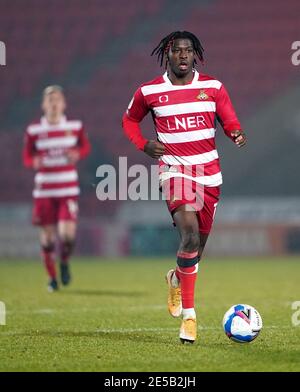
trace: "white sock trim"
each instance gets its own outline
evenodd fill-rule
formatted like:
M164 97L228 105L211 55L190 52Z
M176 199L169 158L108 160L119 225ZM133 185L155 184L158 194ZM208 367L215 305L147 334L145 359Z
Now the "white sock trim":
M191 318L196 319L196 313L194 308L188 308L184 309L183 307L182 312L182 314L183 320Z
M183 274L194 274L198 272L199 263L198 263L194 265L195 269L193 272L188 272L190 273L182 271L178 265L177 267L178 271Z

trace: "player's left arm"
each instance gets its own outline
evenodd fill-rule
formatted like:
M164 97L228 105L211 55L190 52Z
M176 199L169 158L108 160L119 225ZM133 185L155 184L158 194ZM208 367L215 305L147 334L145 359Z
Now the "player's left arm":
M238 119L231 101L227 91L223 85L218 91L216 97L216 111L217 117L219 121L222 126L225 133L239 148L245 146L247 140L244 132Z
M89 141L86 133L84 127L82 127L79 132L78 138L78 142L76 147L69 150L68 152L68 156L70 163L76 164L75 163L89 155L91 148L90 143Z
M35 146L35 142L33 137L29 134L28 129L27 129L25 133L24 139L23 152L22 150L23 163L26 168L32 168L35 170L41 169L42 165L42 157L38 155Z

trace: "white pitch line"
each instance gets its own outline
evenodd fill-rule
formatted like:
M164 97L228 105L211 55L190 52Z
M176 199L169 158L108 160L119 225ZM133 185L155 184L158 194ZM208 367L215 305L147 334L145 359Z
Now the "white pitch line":
M161 332L172 331L176 331L179 329L177 328L125 328L123 329L97 329L96 332L107 333L114 333L118 332L118 333L139 332ZM215 331L222 330L222 326L219 327L215 326L203 326L199 325L197 329L200 330L210 330ZM288 329L295 328L292 326L287 326L289 325L281 326L276 326L272 325L274 326L265 326L261 329Z
M82 331L74 330L74 333L84 333L88 334L99 333L104 333L108 334L117 333L127 333L160 332L171 332L178 331L178 328L158 328L152 327L154 328L116 328L118 329L110 328L112 329L102 328L94 330L84 330ZM222 327L210 326L202 326L198 326L198 330L203 331L208 331L206 330L215 331L222 331ZM261 330L268 329L291 329L296 327L286 325L282 326L270 325L272 326L264 326ZM10 336L19 335L23 333L19 331L7 331L1 332L0 328L0 336ZM53 330L53 335L63 335L66 331L57 331ZM40 332L44 332L41 330L35 335L38 336ZM51 334L51 331L48 332Z
M50 309L47 308L43 309L38 309L33 311L32 313L37 314L50 314L55 313L55 310L54 309Z
M158 328L154 327L152 328L124 328L112 329L114 328L109 329L105 328L101 329L81 331L74 330L74 333L97 333L101 334L106 333L104 334L119 333L132 333L155 332L171 332L178 331L178 328ZM221 327L217 328L218 327L210 327L198 326L198 330L221 330ZM17 335L21 333L17 331L11 331L1 332L1 329L0 331L0 336L3 335ZM60 335L64 334L64 331L55 331L54 329L53 334L56 335ZM43 332L41 329L39 332ZM37 335L38 337L38 333L37 331Z
M96 332L105 333L125 333L144 332L159 332L176 331L179 329L177 328L157 328L153 327L155 328L134 328L114 329L97 329ZM222 328L223 327L203 326L198 326L197 330L221 330Z
M151 309L156 310L167 309L167 305L165 304L163 305L134 305L126 307L126 309L133 310L133 311L136 310L142 309L140 310Z
M97 329L96 332L99 333L127 333L146 332L165 332L170 331L170 332L179 330L177 329L179 328L125 328L121 329Z
M25 310L8 310L7 309L6 314L10 315L8 314L52 314L58 312L59 310L47 308L45 308L43 309Z
M26 310L7 310L6 313L7 314L41 314L66 313L90 312L101 312L99 311L103 312L103 308L99 307L100 308L93 308L95 309L88 308L58 309L44 308L40 309ZM165 305L138 305L134 306L130 306L126 307L126 310L130 311L143 310L143 311L148 310L160 310L165 309L168 307Z
M85 312L104 312L102 307L91 309L92 308L81 307L83 308L69 309L59 309L45 308L29 310L7 310L7 315L17 314L26 315L36 314L39 315L51 315L57 313L78 313ZM97 329L93 332L99 333L127 333L150 332L168 332L177 331L178 328L158 328L155 327L151 328L136 328L102 329ZM142 305L130 306L125 309L130 311L147 310L159 310L166 309L166 305L158 304L153 305ZM266 325L261 329L291 329L296 327L292 325ZM222 326L203 326L199 325L197 330L210 330L215 331L222 330ZM20 333L15 331L5 332L0 330L0 335L16 335ZM84 332L93 333L92 331L82 331ZM64 333L63 331L59 331L58 333Z

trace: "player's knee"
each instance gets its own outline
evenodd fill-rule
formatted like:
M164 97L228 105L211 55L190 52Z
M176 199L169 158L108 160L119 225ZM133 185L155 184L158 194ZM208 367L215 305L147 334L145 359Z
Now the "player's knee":
M54 252L55 248L55 246L54 242L48 241L50 242L45 242L41 244L41 249L42 247L43 252L47 253L51 253Z
M65 239L61 239L61 252L65 254L68 254L72 253L73 250L75 245L75 240L73 239L67 238L63 238Z
M75 238L74 235L66 234L60 234L59 237L60 242L67 243L73 243L75 242Z
M181 246L177 254L177 265L184 268L191 267L195 265L199 262L198 253L199 235L196 233L189 233L187 236L182 238L182 241Z
M200 238L199 233L195 232L187 232L189 233L184 233L182 236L181 242L180 249L185 252L192 252L198 250L198 249L200 245Z
M42 247L47 247L51 248L55 246L55 233L50 230L42 230L40 234L40 243Z

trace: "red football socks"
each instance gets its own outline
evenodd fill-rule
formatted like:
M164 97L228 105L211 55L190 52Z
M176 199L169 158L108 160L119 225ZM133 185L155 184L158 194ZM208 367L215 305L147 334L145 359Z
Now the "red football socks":
M45 267L50 278L55 279L56 279L56 269L54 257L53 252L54 254L54 246L50 246L46 247L42 247L42 257Z
M185 309L194 308L194 299L195 285L197 276L198 268L198 263L191 266L185 267L177 266L176 271L176 276L180 282L182 301L182 307ZM188 262L198 257L198 252L189 253L185 252L180 252L182 253L178 253L178 257L180 257L182 265L182 259L187 259Z
M74 245L74 241L62 241L60 244L60 259L62 264L67 264L71 255L73 251Z

